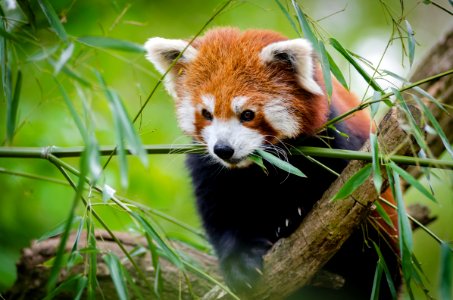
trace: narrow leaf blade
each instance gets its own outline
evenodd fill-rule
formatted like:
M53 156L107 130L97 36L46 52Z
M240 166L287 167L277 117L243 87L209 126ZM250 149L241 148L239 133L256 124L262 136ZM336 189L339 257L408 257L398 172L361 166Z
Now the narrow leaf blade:
M367 164L361 169L347 180L342 187L333 198L332 201L334 201L345 198L352 194L355 190L365 182L371 174L372 169L372 165L371 164Z
M439 295L441 300L448 300L453 299L452 287L453 283L453 264L452 249L448 244L444 243L441 246L441 259L440 274Z
M408 36L408 43L409 57L410 65L412 66L414 60L415 50L415 43L414 32L408 20L405 20L406 27Z
M7 103L8 107L7 108L7 141L11 146L14 135L16 127L17 119L17 114L22 84L22 75L21 71L18 71L17 76L16 83L11 103Z
M113 38L108 37L96 36L85 36L83 37L78 37L77 41L91 47L101 48L108 49L124 51L129 52L142 53L146 52L143 46L132 42Z
M401 168L393 162L388 163L392 169L396 172L406 181L412 186L415 188L425 196L432 201L437 203L437 201L435 197L416 179L409 173L405 171L405 170Z
M125 300L129 299L126 284L123 267L120 261L116 255L110 252L103 256L103 260L105 261L108 268L110 272L110 275L114 284L119 300Z
M48 0L38 0L38 2L41 8L51 27L55 32L59 38L65 42L69 39L66 32L59 18L54 9Z
M381 193L381 189L383 180L382 177L381 173L379 157L378 140L376 134L372 133L370 133L370 141L372 157L373 177L373 182L377 192L379 194Z
M264 159L273 165L291 174L301 177L306 177L306 175L300 170L289 163L285 161L284 161L270 153L257 148L256 153Z

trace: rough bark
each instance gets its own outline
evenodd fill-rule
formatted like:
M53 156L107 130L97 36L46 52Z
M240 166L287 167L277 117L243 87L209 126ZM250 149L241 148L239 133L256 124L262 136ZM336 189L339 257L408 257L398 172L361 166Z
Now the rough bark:
M350 233L366 216L372 207L372 203L377 196L370 179L349 198L338 202L330 202L331 197L345 181L365 164L359 161L352 161L344 171L339 179L327 190L322 199L293 235L278 242L265 257L265 268L262 283L255 293L255 299L280 299L305 284L328 286L334 288L342 285L342 278L335 275L321 272L318 276L314 276L326 261L339 249ZM42 298L50 270L41 264L54 256L59 242L58 236L39 243L35 241L30 248L24 250L18 269L19 279L6 297L8 299L31 299ZM453 57L453 30L437 44L426 57L411 77L411 82L452 68ZM382 127L379 133L379 143L388 151L397 148L399 154L412 154L409 140L398 125L396 113L392 112L382 123ZM179 295L184 299L191 298L185 279L173 265L161 258L162 270L162 299L178 299ZM219 278L216 258L181 244L174 243L175 246L198 262L201 269L206 270L212 277ZM200 296L205 295L204 299L226 299L225 292L217 288L210 291L211 284L197 276L189 274L188 278L193 294ZM427 84L423 88L446 103L452 104L453 78L449 76ZM105 300L117 298L107 267L99 256L97 270L99 283ZM150 254L137 257L137 262L149 280L149 284L137 281L138 287L142 290L144 295L153 295L152 287L154 283L155 271L152 267ZM121 258L124 256L118 246L106 232L97 232L97 247L103 251L112 251ZM139 245L147 245L142 238L134 238L124 233L117 233L118 237L128 251ZM434 108L433 112L444 128L452 128L452 117ZM433 154L437 155L444 149L436 136L428 137L428 142ZM453 130L444 130L449 139L453 141ZM133 267L126 261L125 266L134 275ZM73 235L67 245L67 251L72 247ZM69 274L62 273L61 279ZM414 175L418 172L414 167Z

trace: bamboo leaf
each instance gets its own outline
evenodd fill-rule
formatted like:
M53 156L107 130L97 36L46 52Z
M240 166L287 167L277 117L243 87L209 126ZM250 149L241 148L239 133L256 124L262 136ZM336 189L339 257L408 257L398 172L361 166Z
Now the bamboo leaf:
M419 191L429 199L432 201L437 203L437 201L435 197L416 179L409 173L405 171L405 170L401 168L393 162L389 162L390 167L399 174L402 178Z
M384 257L378 245L373 241L372 242L376 252L378 255L381 266L386 276L387 283L389 288L392 295L392 299L397 299L397 294L392 275L389 270Z
M299 24L302 29L305 38L309 40L312 43L313 47L317 53L320 53L320 48L318 42L318 40L311 29L311 28L305 16L297 2L294 0L292 0L292 4L296 12L296 15L299 22Z
M129 299L127 289L124 273L123 267L120 261L116 255L110 252L103 256L103 260L104 260L110 272L110 275L114 284L119 300L125 300Z
M358 63L350 54L336 39L330 37L329 41L332 46L347 60L351 63L351 64L358 72L362 77L373 89L382 93L384 93L383 89L380 86Z
M381 193L381 189L383 180L382 178L380 166L379 155L378 142L376 134L372 133L370 133L370 138L369 136L370 141L372 157L373 177L373 182L377 192L379 194Z
M142 227L145 232L150 235L150 236L159 246L162 250L164 255L177 267L180 269L184 268L183 262L177 253L165 242L157 231L151 226L149 222L140 215L135 212L130 212L131 216L136 220L137 220Z
M416 122L407 104L403 98L401 94L397 89L391 88L391 89L394 94L396 98L398 103L403 110L406 115L407 119L409 123L411 132L422 150L426 150L429 148L428 147L425 141L424 136Z
M332 84L332 80L330 71L331 67L330 67L328 55L324 45L325 44L320 41L319 42L319 47L321 59L321 64L323 75L326 90L328 95L328 99L330 100L332 93L333 89Z
M371 116L374 119L379 110L380 104L382 102L375 102L370 104ZM373 96L373 101L376 101L381 99L382 95L380 92L376 91L374 91Z
M96 245L96 238L94 230L94 224L92 220L91 211L90 209L86 222L87 224L87 240L88 246L87 250L88 250L87 254L88 258L88 279L87 298L91 300L92 299L96 299L97 279L96 274L97 276L97 259L98 251Z
M342 85L342 86L348 90L349 90L349 87L345 79L343 74L333 59L329 53L329 52L326 51L330 67L331 72L333 73L336 78Z
M90 176L94 182L98 179L102 171L100 164L99 149L96 141L93 135L89 135L85 127L77 113L75 108L61 83L56 79L55 79L65 102L78 129L84 141L86 149L87 157L87 162Z
M54 68L54 75L55 75L59 73L63 67L71 57L73 53L74 49L74 44L72 43L70 43L68 47L62 51L62 52L58 61L55 63Z
M411 280L414 276L413 263L412 258L413 248L412 229L409 222L406 211L405 206L403 199L400 180L398 173L387 166L387 170L389 183L392 190L393 195L397 203L398 221L398 226L400 234L399 243L400 249L401 263L403 272L403 276L407 285L409 291L411 294L411 289L410 284Z
M64 292L73 291L75 291L75 295L73 299L76 300L81 299L81 297L85 288L86 288L87 278L81 274L77 274L68 278L55 289L44 298L42 299L44 300L48 300L52 299L60 294Z
M293 19L288 11L282 4L279 0L275 0L280 9L284 14L293 28L296 33L300 36L300 33Z
M332 201L334 201L348 197L350 195L360 186L368 179L371 174L372 169L372 165L371 164L367 164L361 169L347 180L342 187L333 198Z
M415 52L415 43L414 32L410 24L406 18L405 22L408 36L408 41L409 57L410 65L412 66L414 58Z
M145 51L144 46L128 41L108 37L96 36L85 36L83 37L78 37L77 41L91 47L92 47L117 50L129 52L144 53Z
M443 110L445 113L450 114L445 108L443 104L438 100L430 94L418 86L412 88L417 91L417 92L421 94L436 105L439 109Z
M40 242L48 239L55 236L59 235L64 232L64 230L66 226L67 221L63 221L54 228L46 232L37 239L38 242ZM82 218L79 216L75 216L71 223L71 228L74 224L79 223Z
M12 143L16 127L17 119L17 114L22 84L22 75L21 71L18 71L17 74L16 83L11 103L7 103L7 141L10 146Z
M381 218L386 222L389 226L394 227L394 225L391 219L385 210L382 206L379 201L375 201L374 204L376 206L376 210Z
M440 300L449 300L453 299L453 295L452 291L453 287L453 266L452 249L448 244L444 243L441 245L440 270L440 281L438 289L439 289L439 294Z
M279 168L291 174L301 177L306 177L306 175L300 170L289 163L285 161L284 161L270 153L260 149L256 149L256 154L263 158L263 159L267 161L278 168Z
M69 39L64 28L59 18L54 9L48 0L38 0L38 2L43 12L51 27L55 32L59 38L65 42Z
M445 148L452 158L453 158L453 150L452 148L449 140L445 134L442 128L442 127L433 115L431 111L423 102L422 100L415 95L412 95L415 100L423 110L424 114L428 119L434 128L441 139L442 142Z
M73 221L75 217L75 211L82 196L85 184L86 176L88 175L88 171L86 165L86 152L84 151L81 156L80 161L80 174L77 185L75 188L75 193L71 209L66 223L65 228L61 236L59 245L55 255L55 259L50 272L47 283L46 287L48 294L55 288L60 271L63 265L66 244Z
M255 155L253 155L253 154L249 156L249 159L253 161L256 164L261 167L266 174L267 174L267 169L265 165L264 166L263 158L261 156Z
M377 262L375 273L374 277L373 282L372 290L370 299L373 300L379 300L380 284L382 276L383 269L382 266L380 258Z

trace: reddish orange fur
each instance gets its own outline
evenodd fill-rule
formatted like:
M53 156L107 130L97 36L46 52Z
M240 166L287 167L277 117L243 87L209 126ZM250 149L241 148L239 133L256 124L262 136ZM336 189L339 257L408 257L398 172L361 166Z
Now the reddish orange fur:
M287 38L273 31L259 30L248 30L243 32L234 28L222 28L209 31L203 37L196 39L193 45L198 51L196 59L188 65L179 63L174 67L177 73L184 72L184 76L175 79L184 81L176 84L176 91L180 97L184 97L186 90L190 91L195 107L202 104L202 95L212 95L216 99L214 111L215 118L227 120L233 117L234 113L231 109L231 100L238 96L246 96L250 98L256 112L255 119L243 125L257 130L265 136L277 137L269 142L276 142L280 136L266 121L261 109L266 102L273 97L284 95L284 99L292 103L291 107L297 117L302 132L306 134L314 134L327 120L329 109L322 72L318 63L315 69L315 79L324 91L324 95L314 95L301 89L293 74L283 68L278 62L267 66L260 61L259 54L264 47L275 42L287 40ZM359 99L352 93L346 90L336 79L332 77L333 89L331 103L339 114L345 113L360 104ZM345 122L354 132L366 137L370 129L370 117L366 110L361 110L348 117ZM396 214L394 209L384 205L387 212L392 218L396 228L391 228L374 212L371 217L378 219L379 225L384 227L390 235L397 235L397 223L395 218ZM195 120L195 138L200 139L200 132L209 123L197 109ZM383 195L388 201L395 203L391 194L388 189Z

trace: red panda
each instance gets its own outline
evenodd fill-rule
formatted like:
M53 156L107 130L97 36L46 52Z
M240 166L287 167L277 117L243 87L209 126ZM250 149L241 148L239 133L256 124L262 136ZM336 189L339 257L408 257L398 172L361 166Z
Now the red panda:
M359 100L333 78L333 91L330 105L327 98L322 73L310 43L304 39L289 39L276 32L265 30L240 30L233 28L217 28L194 40L192 44L182 40L173 40L155 37L145 42L146 56L162 74L174 63L164 82L168 93L175 99L177 116L180 128L196 142L207 146L208 155L188 154L187 165L191 173L198 209L205 229L218 257L226 283L234 290L242 293L255 285L261 275L262 257L278 239L289 235L297 228L303 218L336 177L318 165L301 156L288 156L289 147L305 145L328 147L340 149L359 149L368 137L371 120L365 111L359 111L350 118L336 125L338 131L327 128L322 134L331 138L324 140L316 136L318 130L328 120L358 105ZM311 293L335 299L369 299L377 260L375 252L364 241L363 234L359 228L335 256L328 262L325 268L344 277L347 283L341 291L306 288L301 291L306 296ZM249 158L258 148L284 156L306 174L307 178L296 177L267 164L267 174ZM392 268L395 282L399 282L398 259L388 244L382 242L387 263ZM348 161L336 159L322 158L321 162L340 173ZM390 299L389 288L382 284L381 299ZM371 228L367 234L377 240L381 236ZM348 137L337 133L344 132Z

